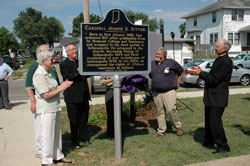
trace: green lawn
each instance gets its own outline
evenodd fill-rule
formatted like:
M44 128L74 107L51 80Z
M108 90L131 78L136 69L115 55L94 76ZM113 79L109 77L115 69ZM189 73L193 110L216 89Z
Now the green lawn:
M250 154L250 111L249 107L250 99L250 94L244 95L232 95L229 99L229 105L226 109L223 116L224 127L228 141L232 151L222 155L215 155L211 154L215 149L208 149L201 146L204 129L204 106L201 98L182 99L182 101L194 110L195 112L185 109L184 105L178 104L183 108L179 111L179 115L183 124L184 135L179 138L176 134L176 130L168 131L163 137L153 138L152 135L156 133L157 123L156 119L150 120L151 128L142 127L139 129L134 129L126 130L123 134L123 158L118 161L115 160L114 141L106 139L105 134L98 134L99 126L94 124L90 124L91 145L85 146L81 149L77 150L72 149L70 139L69 125L66 112L64 107L62 114L63 146L63 151L66 156L74 160L73 166L137 166L150 166L154 165L161 166L177 166L223 158L233 156L237 156L246 154ZM94 106L96 111L101 110L98 114L102 113L105 114L104 105L97 105L99 106ZM101 118L105 118L105 115L101 116L97 116ZM103 122L105 126L105 119ZM96 122L100 124L100 121ZM91 116L96 116L92 114Z

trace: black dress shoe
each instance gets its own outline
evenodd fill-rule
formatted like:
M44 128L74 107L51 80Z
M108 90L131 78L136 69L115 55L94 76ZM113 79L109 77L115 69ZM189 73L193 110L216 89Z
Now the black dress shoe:
M215 150L217 151L212 152L212 154L223 154L231 151L229 150L231 149L227 149L227 150L220 147L219 147Z
M81 147L79 143L72 143L72 145L74 148L75 149L80 149Z

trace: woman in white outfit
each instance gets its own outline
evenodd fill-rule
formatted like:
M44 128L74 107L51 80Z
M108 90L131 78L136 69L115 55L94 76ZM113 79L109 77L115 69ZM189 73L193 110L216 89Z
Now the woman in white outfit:
M59 94L70 86L74 82L66 80L59 87L56 80L51 76L50 70L53 64L52 57L52 52L46 50L38 53L37 58L39 65L33 77L33 83L35 88L36 106L36 111L41 113L41 147L42 155L41 153L42 161L42 166L51 166L55 165L54 162L72 163L71 160L65 158L62 152L62 139L61 135L60 114L60 101Z

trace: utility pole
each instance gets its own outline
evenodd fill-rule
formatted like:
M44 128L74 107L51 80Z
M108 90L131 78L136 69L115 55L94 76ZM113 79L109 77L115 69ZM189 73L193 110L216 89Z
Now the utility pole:
M175 36L174 32L171 32L170 34L172 38L173 42L173 58L175 61L175 54L174 41Z
M84 9L84 13L83 11L84 15L84 19L83 22L85 23L89 23L90 22L89 15L89 0L84 0L84 7L83 5ZM92 94L92 81L90 76L89 78L87 78L88 85L90 94Z
M160 32L162 35L162 47L164 47L164 20L162 19L160 19Z
M83 11L84 15L84 23L89 23L90 22L89 15L89 0L84 0L84 13Z

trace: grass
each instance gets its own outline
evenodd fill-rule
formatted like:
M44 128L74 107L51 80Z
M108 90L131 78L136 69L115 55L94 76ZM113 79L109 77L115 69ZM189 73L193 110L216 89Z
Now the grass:
M20 79L23 75L24 73L21 71L15 71L13 75L12 74L13 80L15 80Z
M32 63L33 64L35 61L35 59L31 58L32 59L28 59L25 64L22 68L23 69L28 69Z
M185 104L192 108L196 112L192 112L179 103L182 109L178 112L183 125L184 135L181 137L177 137L175 128L173 131L169 130L163 137L153 138L152 135L155 134L157 127L157 122L155 118L149 121L151 128L143 127L136 129L125 130L122 135L123 149L123 156L121 160L116 161L114 156L115 152L114 142L105 138L105 134L98 132L101 130L100 126L106 123L105 119L99 124L89 123L89 131L92 144L88 146L83 145L84 147L78 150L71 149L70 140L70 135L69 124L65 107L62 112L63 151L66 156L74 160L73 166L136 166L149 166L153 165L162 166L177 166L212 160L222 158L250 154L250 112L249 108L250 94L246 94L242 95L231 95L229 99L229 105L226 109L223 116L224 127L228 141L232 151L228 153L220 155L213 155L211 152L215 149L208 149L201 146L204 130L204 106L201 98L195 98L181 99ZM105 105L97 105L90 108L97 111L105 109ZM138 108L143 105L139 103L136 107ZM103 116L98 115L97 117L103 118ZM99 111L105 114L105 111ZM95 114L91 114L91 116L95 116Z

